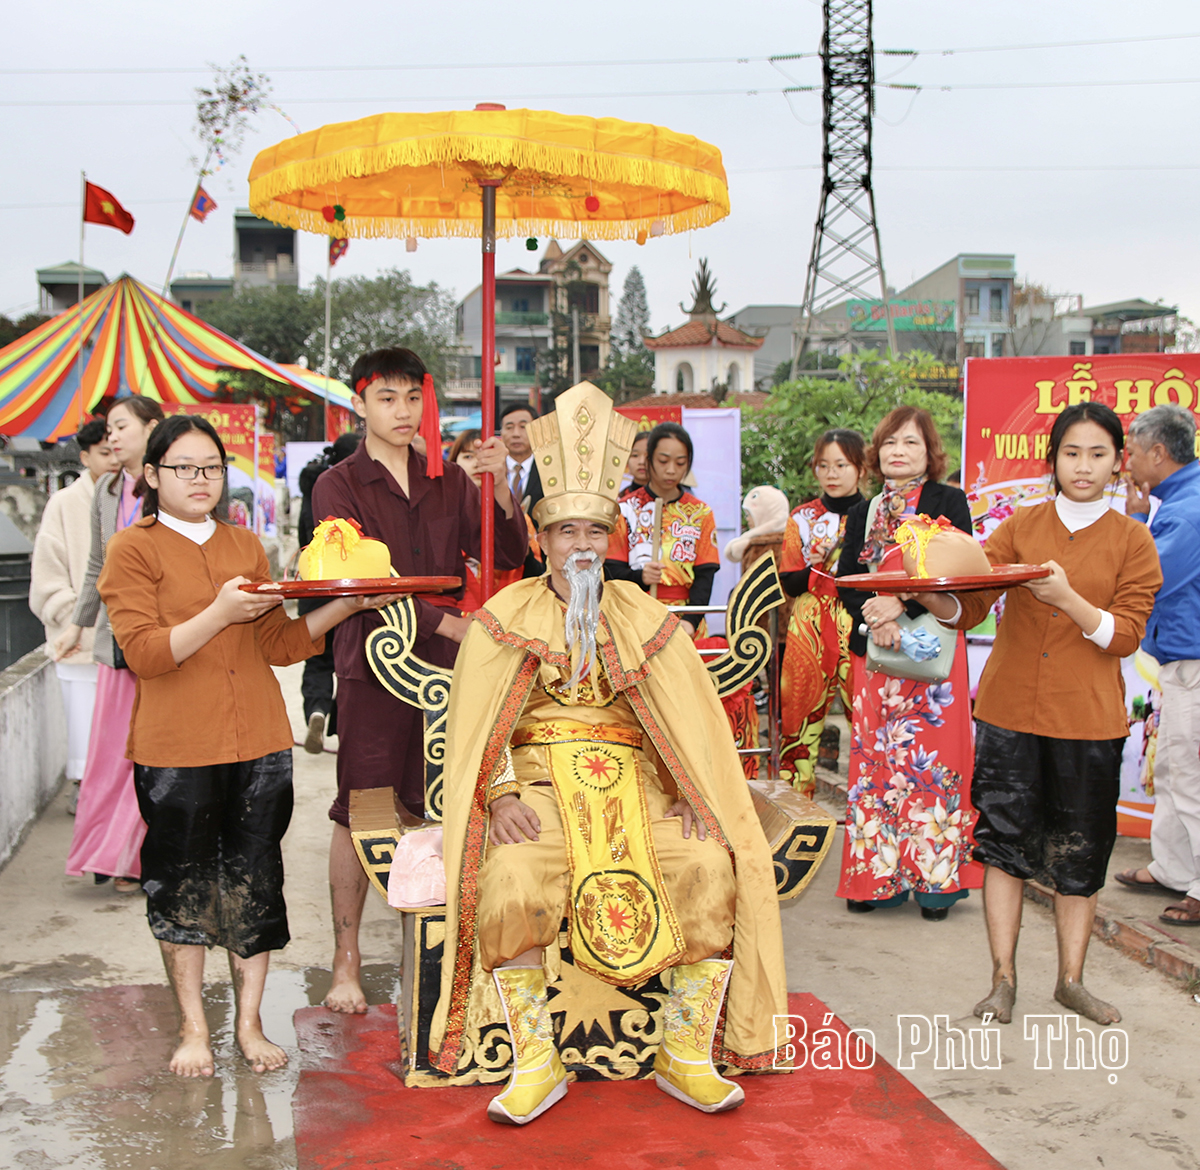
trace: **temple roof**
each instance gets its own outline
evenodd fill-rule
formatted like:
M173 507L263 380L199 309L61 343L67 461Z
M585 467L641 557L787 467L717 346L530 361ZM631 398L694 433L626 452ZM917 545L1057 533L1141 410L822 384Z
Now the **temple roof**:
M657 336L646 336L643 343L651 350L678 347L702 347L714 344L725 347L749 349L759 349L764 343L765 337L756 337L742 331L727 322L711 320L692 320L676 329L667 331Z

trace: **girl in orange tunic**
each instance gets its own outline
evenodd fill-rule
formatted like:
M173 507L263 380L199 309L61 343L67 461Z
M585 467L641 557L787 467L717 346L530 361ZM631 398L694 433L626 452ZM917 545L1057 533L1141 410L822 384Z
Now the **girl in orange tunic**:
M984 906L993 965L991 991L974 1010L1010 1023L1017 991L1015 960L1025 880L1035 878L1054 886L1058 965L1055 1000L1101 1025L1119 1022L1121 1012L1085 989L1082 974L1099 890L1104 886L1115 838L1121 754L1129 730L1119 660L1137 649L1163 579L1153 539L1144 526L1110 508L1105 492L1120 472L1124 442L1120 417L1107 405L1088 401L1067 407L1054 421L1047 458L1057 492L1053 500L1019 509L996 528L984 549L992 563L1035 563L1052 569L1050 576L1009 591L994 646L981 678L976 706L976 756L972 796L979 810L976 855L986 867ZM919 598L940 619L968 628L983 619L998 593L966 592L956 601L949 594Z
M835 429L824 432L815 445L812 465L823 495L798 506L791 514L785 530L780 569L784 589L796 599L789 618L781 679L781 777L805 795L812 796L817 748L834 695L840 693L845 711L851 711L849 638L851 619L837 597L835 574L850 509L862 500L858 484L865 471L865 444L862 436L854 430Z

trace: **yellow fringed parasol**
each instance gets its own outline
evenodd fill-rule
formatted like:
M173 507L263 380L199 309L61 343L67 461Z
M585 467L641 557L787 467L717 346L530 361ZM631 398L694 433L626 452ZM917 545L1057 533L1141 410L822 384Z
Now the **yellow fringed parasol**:
M478 237L483 229L479 180L500 179L496 202L496 235L626 240L708 226L729 214L729 197L720 150L695 138L653 125L529 110L484 109L431 113L389 113L329 126L285 140L258 153L250 173L250 208L259 216L302 230L343 237ZM345 218L329 223L322 209L342 206Z
M495 238L511 236L638 240L710 225L729 214L729 196L720 150L695 138L654 125L530 110L512 110L484 102L471 111L381 114L300 134L259 152L250 171L250 207L257 215L283 225L335 237L481 237L483 250L482 431L487 436L495 431ZM484 600L490 594L493 569L493 477L485 474L481 570Z

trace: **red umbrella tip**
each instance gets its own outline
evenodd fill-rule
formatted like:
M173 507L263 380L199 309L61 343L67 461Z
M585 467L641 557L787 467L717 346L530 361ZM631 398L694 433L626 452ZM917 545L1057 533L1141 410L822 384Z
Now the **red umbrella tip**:
M473 108L477 111L503 111L507 108L504 104L489 102L480 102Z

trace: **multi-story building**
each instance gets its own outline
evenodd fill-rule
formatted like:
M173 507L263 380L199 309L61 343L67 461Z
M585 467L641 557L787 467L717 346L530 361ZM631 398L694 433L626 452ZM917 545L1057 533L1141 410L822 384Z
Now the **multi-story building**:
M581 241L566 252L553 240L548 243L536 273L517 268L496 276L496 382L503 403L526 400L538 406L536 399L550 379L551 351L572 382L592 376L608 362L611 324L608 283L612 265L589 241ZM480 401L482 370L482 289L478 286L465 296L457 307L457 331L460 351L456 372L448 381L444 390L449 401L467 407Z
M234 286L233 278L214 278L208 271L187 271L170 283L172 300L188 313L196 313L199 305L206 302L224 298L232 293Z
M1011 255L960 254L899 291L888 288L888 305L899 351L922 350L933 354L948 366L958 366L966 356L1013 356L1015 258ZM804 349L837 356L862 348L885 349L888 341L885 305L882 300L846 300L827 307L809 323ZM799 308L793 320L793 334L800 330Z
M78 303L80 268L79 262L69 261L62 264L37 270L36 275L39 288L39 312L48 315L58 314ZM108 283L107 278L102 271L84 266L82 271L83 279L83 294L85 299Z
M800 307L796 305L749 305L724 319L730 324L749 335L762 338L762 344L753 356L753 386L769 389L772 384L775 372L782 362L791 362L797 316Z
M1081 296L1056 296L1034 287L1018 290L1018 303L1015 321L1014 350L1018 356L1047 355L1077 355L1162 352L1175 345L1178 308L1136 299L1095 306L1083 306Z
M934 318L940 315L939 306L953 307L953 312L944 317L941 327L914 331L906 336L907 344L901 344L901 349L925 348L944 360L960 364L966 357L996 357L1013 356L1015 256L1011 255L979 254L960 254L897 293L896 304L910 302L927 303L934 308ZM947 352L951 335L954 340L954 351Z
M234 271L232 277L213 277L210 273L198 271L187 272L172 281L170 286L172 300L187 312L194 312L200 304L251 288L276 287L299 288L299 270L297 262L297 233L294 229L280 226L257 216L247 209L237 209L234 214Z

